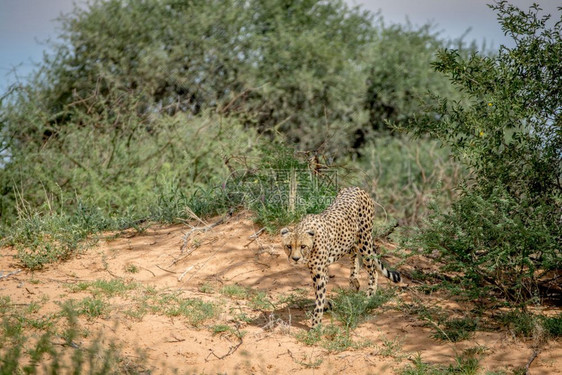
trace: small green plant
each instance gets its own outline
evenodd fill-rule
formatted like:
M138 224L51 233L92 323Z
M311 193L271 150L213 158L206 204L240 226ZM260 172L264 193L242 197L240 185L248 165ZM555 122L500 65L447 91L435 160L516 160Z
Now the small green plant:
M250 295L250 291L245 287L239 285L233 284L235 285L225 285L220 291L220 293L231 298L238 299L246 299Z
M549 335L554 338L558 338L562 336L562 313L558 314L558 315L550 317L541 317L541 322L544 328Z
M297 340L307 345L311 346L315 345L320 342L323 338L323 334L324 330L321 324L318 326L313 328L307 331L303 331L296 334Z
M130 273L138 273L139 271L139 267L136 265L132 263L130 263L125 266L125 272Z
M228 325L224 324L219 324L211 327L210 328L211 332L215 335L220 334L224 334L235 337L241 339L246 333L245 331L241 331L237 328L233 328Z
M455 374L472 375L476 375L479 373L480 365L480 361L479 357L482 353L480 348L471 348L455 356L455 363L448 366L440 365L435 365L423 362L423 361L419 352L413 360L413 365L408 365L400 371L400 375L451 375Z
M99 317L105 314L109 309L109 304L103 300L98 298L86 297L77 304L77 313L81 315L85 315L91 319Z
M137 321L142 321L143 317L147 314L148 310L147 306L139 305L130 308L122 311L125 315Z
M245 323L249 323L253 321L253 319L245 313L244 312L240 312L240 313L234 315L234 320L236 321L240 321Z
M350 333L340 328L333 325L325 327L327 328L324 333L324 339L321 346L330 352L339 352L347 350L364 348L372 345L371 341L365 340L357 341L352 338Z
M380 348L377 353L382 356L385 357L397 357L400 353L402 349L402 344L398 338L396 338L392 340L385 337L383 337L382 340L382 344Z
M174 293L170 294L164 294L152 296L146 300L146 304L154 313L162 313L169 316L180 316L185 317L192 326L199 327L204 321L216 317L220 311L219 306L211 302L206 302L200 299L184 298L183 299L179 293Z
M224 332L228 332L233 329L229 326L225 324L218 324L220 325L215 325L210 328L212 333L215 335L215 334L219 334Z
M527 337L531 337L537 326L539 322L536 316L529 312L517 309L499 315L499 321L511 331L514 335L518 336Z
M266 310L270 309L275 308L271 300L268 298L266 293L262 291L255 291L249 288L235 284L233 285L227 285L223 287L220 291L221 294L229 297L235 299L245 299L249 300L249 305L252 309L261 310Z
M106 295L110 297L117 295L122 295L129 291L136 289L139 286L135 283L128 283L120 279L113 279L109 280L96 280L91 283L93 290L97 293Z
M215 289L212 284L211 284L207 282L202 284L199 287L199 291L203 293L210 294L214 293Z
M109 280L81 281L75 284L67 284L67 286L72 292L76 292L89 290L95 295L105 295L109 297L118 295L122 295L129 291L136 289L139 286L135 283L127 283L120 279L111 279Z
M253 293L251 297L250 298L250 306L252 309L259 310L271 310L275 309L275 306L267 296L266 292L260 291L256 291L258 292Z
M297 340L309 346L319 345L330 352L339 352L352 349L356 349L366 347L373 344L368 340L358 341L352 339L350 331L332 324L325 326L321 325L310 330L297 333L296 336Z
M9 296L0 296L0 314L4 315L6 312L10 310L12 306L11 299Z
M383 290L379 289L376 294L370 297L366 296L365 292L359 291L360 292L343 289L337 290L337 294L332 303L331 314L339 321L340 321L347 330L354 329L362 320L367 319L373 310L380 307L391 299L394 295L393 289L388 288Z
M89 282L85 282L81 281L75 284L66 284L66 286L70 291L74 293L86 291L90 286L90 284Z
M450 319L446 320L442 325L433 335L434 338L441 340L448 340L452 342L456 342L465 340L470 338L473 332L477 329L478 321L470 317L462 318Z
M29 316L20 318L24 322L27 327L31 327L41 331L45 331L55 326L57 322L57 317L53 314L49 314L49 315L37 317L36 318L28 317Z
M314 303L314 300L306 297L309 292L305 289L299 288L292 292L286 296L281 296L278 301L279 304L285 305L290 308L296 307L297 308L303 310L308 306Z

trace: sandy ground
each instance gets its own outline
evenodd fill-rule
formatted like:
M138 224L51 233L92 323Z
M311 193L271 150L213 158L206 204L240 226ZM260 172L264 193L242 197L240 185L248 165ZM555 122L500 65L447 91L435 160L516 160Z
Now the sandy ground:
M13 304L24 307L35 301L42 305L37 314L46 315L60 310L60 302L70 298L78 300L92 295L90 290L76 291L71 286L86 281L120 279L126 282L136 282L139 286L123 295L106 297L111 308L99 318L80 317L80 325L90 332L101 332L105 340L119 343L124 356L132 361L145 360L145 368L153 373L167 373L176 368L180 373L273 374L397 374L419 354L424 362L435 364L452 364L457 354L469 348L480 348L481 372L502 370L508 373L527 364L533 353L534 341L519 338L505 330L478 331L470 339L457 343L438 340L432 337L435 331L430 324L406 308L413 300L432 308L439 307L451 315L460 316L470 307L434 295L426 296L414 291L407 279L397 287L397 296L353 331L352 338L358 342L371 342L366 347L331 353L320 345L307 346L295 336L307 331L310 325L306 307L277 302L289 295L301 293L303 298L313 298L310 278L306 269L289 265L276 238L262 233L256 238L251 236L260 230L246 213L240 213L210 230L191 232L187 246L182 250L183 238L190 228L186 225L154 226L140 234L122 234L116 238L108 234L94 247L71 259L34 272L26 270L0 280L0 296L8 296ZM136 302L135 296L143 293L144 288L150 288L158 293L178 293L183 298L193 298L216 303L221 310L216 317L194 328L183 316L173 317L149 311L135 317L127 313ZM530 374L562 374L562 343L550 340L542 349L530 366ZM276 307L253 308L247 298L231 298L220 291L227 285L239 285L255 292L263 292ZM345 259L330 267L329 291L339 287L348 288L349 261ZM21 267L14 258L14 249L1 249L0 268L4 275ZM220 324L231 326L231 332L213 333L213 328ZM385 278L379 277L379 289L394 287ZM361 286L366 286L366 273L361 271ZM325 325L333 319L328 312L324 317ZM236 319L242 311L248 319ZM233 332L243 332L241 340ZM397 260L390 257L386 260L391 264Z

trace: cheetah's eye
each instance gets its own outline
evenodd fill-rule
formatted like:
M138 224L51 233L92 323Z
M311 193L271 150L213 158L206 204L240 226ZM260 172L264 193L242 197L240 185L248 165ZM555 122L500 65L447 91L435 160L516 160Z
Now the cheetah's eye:
M301 245L301 249L303 250L308 246L305 245Z
M286 245L286 248L289 250L291 250L292 246L290 245Z

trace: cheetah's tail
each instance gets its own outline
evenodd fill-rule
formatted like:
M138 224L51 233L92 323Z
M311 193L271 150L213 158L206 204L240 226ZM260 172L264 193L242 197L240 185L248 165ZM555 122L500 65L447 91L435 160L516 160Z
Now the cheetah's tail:
M375 258L377 267L385 277L391 280L395 283L399 283L401 281L401 277L399 272L392 270L387 269L381 261L377 258Z

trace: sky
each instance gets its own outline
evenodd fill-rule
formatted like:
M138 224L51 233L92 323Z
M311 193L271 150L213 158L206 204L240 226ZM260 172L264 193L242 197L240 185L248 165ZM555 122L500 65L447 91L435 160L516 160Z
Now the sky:
M57 35L57 26L56 19L59 15L70 12L74 4L84 5L86 0L0 0L0 96L8 87L18 79L23 79L32 72L36 63L40 62L47 47L45 43L49 38L55 39ZM345 0L351 5L358 5L373 12L379 11L386 23L403 23L409 20L412 24L420 26L430 22L435 24L434 30L446 38L458 38L470 29L464 40L476 40L479 47L485 39L487 46L496 49L501 44L510 45L510 40L504 36L493 11L485 5L493 0ZM562 5L559 0L534 0L544 9L545 13L556 13L556 7ZM527 9L533 0L512 0L509 2Z

